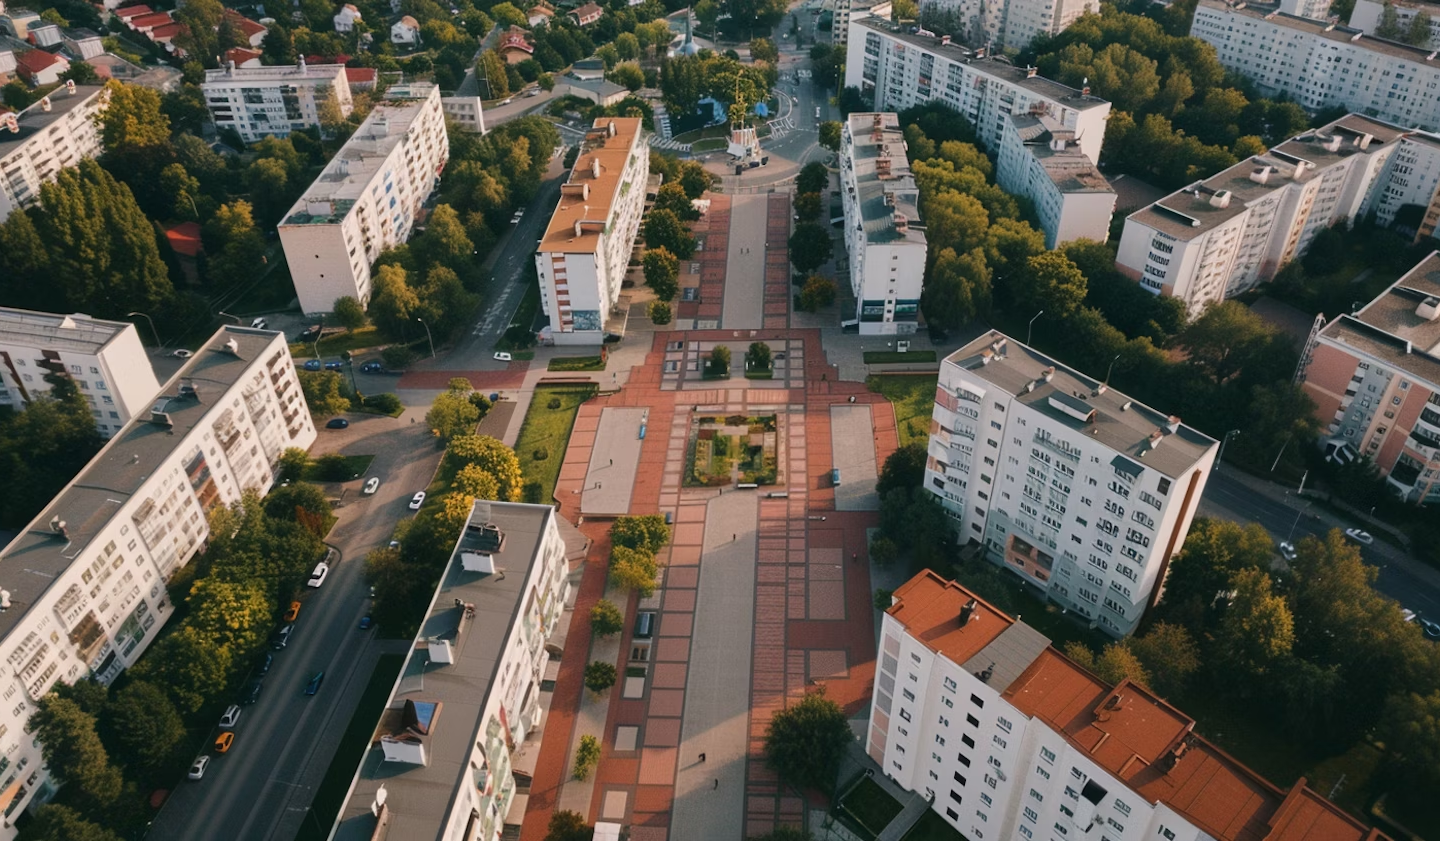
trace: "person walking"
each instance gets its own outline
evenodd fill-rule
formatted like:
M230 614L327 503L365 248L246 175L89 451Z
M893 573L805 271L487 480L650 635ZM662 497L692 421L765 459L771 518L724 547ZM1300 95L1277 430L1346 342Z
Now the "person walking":
M706 753L700 752L698 762L703 764L706 760Z

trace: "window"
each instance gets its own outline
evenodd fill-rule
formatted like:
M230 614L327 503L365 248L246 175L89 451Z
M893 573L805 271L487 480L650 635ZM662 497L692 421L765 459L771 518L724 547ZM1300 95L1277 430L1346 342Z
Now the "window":
M913 702L915 701L915 696L913 692L908 689L902 689L902 694L906 700Z
M956 771L953 775L955 781L959 783L959 785L963 787L967 785L966 778Z
M969 767L971 763L967 756L963 754L958 754L957 759L964 767Z
M1038 812L1030 807L1026 806L1023 810L1023 814L1026 820L1033 822L1038 821Z
M971 703L980 708L983 708L985 702L981 698L976 695L972 694L970 698Z
M1174 841L1175 837L1176 837L1174 832L1162 826L1160 829L1160 834L1168 841Z
M1128 817L1131 813L1131 807L1122 800L1116 799L1114 802L1114 806L1116 810L1123 815Z
M1040 792L1033 788L1029 791L1029 795L1038 802L1043 802L1043 796Z
M1001 728L1003 730L1008 733L1012 731L1012 723L1003 717L997 718L997 723Z
M956 681L951 678L947 677L943 679L943 685L946 690L953 692L956 690L957 686Z
M1056 754L1048 749L1041 747L1040 753L1043 760L1052 764L1056 758Z
M948 708L953 708L953 702L950 698L942 696L940 701Z
M946 811L946 815L953 821L958 821L959 816L957 812L952 808L947 807Z
M973 727L979 727L979 720L973 715L967 713L966 719L967 723Z
M955 803L959 804L963 801L961 797L956 791L952 790L949 792L949 796Z
M945 740L943 736L937 734L935 737L935 742L943 747L945 744Z
M962 735L961 739L964 744L969 748L974 748L975 744L974 740L968 735Z
M902 708L899 712L900 718L908 722L912 720L910 713L906 709Z

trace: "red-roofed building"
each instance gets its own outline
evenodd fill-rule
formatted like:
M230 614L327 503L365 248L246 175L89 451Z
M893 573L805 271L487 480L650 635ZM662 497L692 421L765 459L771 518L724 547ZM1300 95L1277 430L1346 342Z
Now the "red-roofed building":
M342 53L331 56L314 55L304 56L305 60L308 65L321 65L346 64L351 60L351 56Z
M926 570L896 590L884 618L865 752L900 786L929 796L934 810L965 837L1070 841L1097 838L1179 841L1373 841L1384 838L1297 781L1288 791L1278 788L1196 734L1194 720L1137 683L1107 684L1055 650L1041 633L992 607L957 583Z
M379 72L374 68L347 68L345 72L347 82L352 91L371 90L376 87Z
M203 250L201 239L201 226L195 222L182 222L166 228L166 234L169 245L176 254L191 258L197 257Z
M252 47L260 47L268 30L264 25L249 19L234 10L226 9L224 14L241 32Z
M233 62L236 68L257 67L261 66L261 51L238 47L234 47L224 52L224 60L226 64Z
M138 5L117 9L112 13L123 21L128 21L133 18L139 16L153 13L152 9L145 5Z
M512 26L503 33L496 48L507 64L518 64L534 56L534 48L529 41L529 33L521 27Z
M127 26L133 30L147 34L157 27L173 24L173 20L168 12L153 12L131 17L125 20Z
M16 60L16 74L32 86L38 86L58 83L60 76L69 70L69 62L63 57L36 49L20 55Z
M583 5L570 11L569 14L581 26L588 26L598 22L603 15L603 8L593 2L588 2Z

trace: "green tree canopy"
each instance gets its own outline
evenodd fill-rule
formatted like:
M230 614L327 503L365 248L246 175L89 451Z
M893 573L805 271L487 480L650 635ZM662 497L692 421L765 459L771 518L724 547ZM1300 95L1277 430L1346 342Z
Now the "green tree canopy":
M886 458L876 485L876 492L883 496L895 488L909 489L923 485L924 472L928 458L925 444L916 442L900 446Z
M608 532L613 545L648 551L652 554L657 554L671 540L671 529L665 522L663 515L631 515L617 518Z
M520 499L523 481L518 459L513 450L492 436L465 434L451 439L446 458L456 465L457 472L465 466L474 465L494 477L498 486L498 500L514 502Z
M590 627L593 634L598 637L607 637L617 635L624 627L624 614L616 605L602 598L590 611Z
M81 709L74 701L52 693L40 701L30 723L41 743L42 754L52 775L61 782L75 788L80 801L97 810L102 810L119 798L123 784L123 778L119 770L111 763L109 755L99 737L95 717Z
M838 704L825 697L823 689L806 695L803 699L776 713L767 728L765 739L766 764L785 782L828 792L832 790L844 755L853 738L847 719Z
M833 242L826 227L814 222L800 222L795 225L794 232L789 241L790 259L796 270L803 274L813 271L830 259L833 254Z
M645 245L650 249L665 249L680 259L687 259L693 254L696 244L688 228L681 219L671 211L662 209L654 209L646 216L644 227Z
M480 411L468 400L468 394L451 390L438 394L426 416L426 423L434 435L447 442L459 436L472 434L480 418Z
M111 698L102 715L102 729L106 743L114 747L117 759L129 768L146 773L157 771L172 762L186 734L184 723L165 691L154 684L141 680L132 680Z
M333 307L335 317L346 330L351 332L362 327L367 323L367 319L364 307L354 296L343 296L335 300Z
M132 671L136 677L164 687L182 715L192 714L225 690L232 659L231 651L194 627L184 625L157 641Z
M678 292L679 259L664 247L646 249L642 262L645 280L659 300L667 302L672 301Z
M121 836L100 823L90 821L74 808L57 803L48 803L38 809L32 822L22 830L21 836L28 841L121 841Z
M991 274L982 248L977 247L960 256L951 248L941 249L930 265L928 273L929 277L922 287L922 308L929 323L954 330L990 310L991 298Z
M616 586L633 591L641 598L647 598L653 595L658 568L654 554L644 549L633 549L623 546L613 546L611 554L609 572L611 582Z

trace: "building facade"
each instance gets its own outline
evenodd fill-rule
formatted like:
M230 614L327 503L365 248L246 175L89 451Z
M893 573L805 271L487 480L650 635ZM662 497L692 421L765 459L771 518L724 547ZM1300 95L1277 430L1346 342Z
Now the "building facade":
M988 47L992 49L1024 50L1036 36L1058 34L1085 13L1099 12L1099 3L1094 0L1005 0L999 3L988 3L981 0L930 0L923 5L926 12L935 14L938 19L954 23L956 30L942 32L975 47Z
M1391 125L1352 114L1294 138L1141 209L1127 217L1117 255L1117 268L1150 292L1182 298L1192 319L1211 304L1240 294L1273 277L1284 266L1305 253L1318 232L1337 224L1349 225L1370 210L1387 164L1405 132Z
M950 355L941 363L924 482L954 522L961 542L980 546L988 559L1046 592L1050 600L1089 619L1092 624L1117 637L1129 635L1159 596L1169 562L1184 542L1217 452L1215 440L1027 347L993 330Z
M649 147L639 118L605 118L597 119L588 132L535 256L543 312L549 317L551 337L556 344L602 344L606 322L616 304L644 210L648 173Z
M201 86L212 120L219 129L233 129L247 145L270 135L285 137L292 131L320 125L320 107L333 95L342 115L348 116L352 109L352 100L343 65L307 65L302 56L297 65L237 69L233 64L221 69L208 70Z
M541 733L537 732L550 696L541 686L550 657L547 644L557 631L569 590L566 550L552 506L476 501L379 724L379 735L363 757L330 837L339 841L380 838L421 838L445 841L497 841L508 827L520 828L527 798L517 794L517 776L532 776Z
M101 130L96 121L109 98L103 87L92 85L74 86L68 84L19 113L0 115L0 222L4 221L13 211L38 204L41 184L54 180L61 169L79 164L80 159L98 156L102 150Z
M1336 107L1406 127L1440 130L1440 97L1434 95L1440 83L1440 66L1429 58L1432 48L1409 46L1372 37L1357 29L1240 3L1229 4L1220 0L1198 0L1190 34L1214 46L1222 66L1252 81L1262 95L1274 98L1285 96L1312 112Z
M1370 206L1378 225L1416 236L1416 240L1434 235L1437 218L1440 213L1440 140L1436 136L1419 132L1413 132L1401 138L1397 148L1390 158L1376 185Z
M926 570L896 590L882 619L879 654L866 743L867 754L900 786L929 798L932 809L969 840L1063 841L1088 838L1118 841L1381 841L1386 836L1356 821L1301 783L1283 791L1214 747L1195 731L1195 721L1141 685L1127 680L1113 687L1068 659L1035 629L996 610L963 587Z
M928 245L918 207L918 189L907 158L904 136L895 113L851 113L843 127L840 154L840 182L851 285L856 301L855 319L862 335L907 335L916 333Z
M19 410L52 388L45 375L56 374L73 380L90 405L99 433L107 438L119 432L132 418L148 412L150 403L160 388L134 324L97 320L81 314L59 315L0 307L0 404Z
M859 88L866 97L872 97L875 111L898 111L936 101L964 115L975 128L980 146L997 154L1009 127L1004 117L1014 114L1045 114L1073 133L1077 147L1087 158L1098 164L1110 103L1035 74L1033 70L983 56L951 42L950 36L915 35L877 18L852 18L845 67L845 85Z
M158 393L149 412L131 420L0 554L0 585L11 606L0 615L0 657L9 664L0 692L6 700L0 713L0 837L13 838L16 814L53 794L38 740L26 734L37 702L58 682L73 683L89 676L107 684L138 660L175 608L168 599L165 583L203 548L208 534L207 512L238 501L246 488L267 492L278 473L280 456L287 447L309 448L316 434L282 333L227 326L216 333Z
M1440 254L1433 253L1357 313L1340 315L1322 329L1306 356L1303 386L1316 404L1316 417L1325 428L1323 443L1328 457L1343 462L1362 456L1370 459L1384 476L1390 490L1406 501L1422 504L1440 501L1440 303Z
M277 226L303 312L330 313L338 297L353 296L364 305L371 298L371 266L385 249L408 241L424 202L436 187L448 158L448 140L438 87L425 82L388 88L385 96Z
M1385 9L1388 5L1395 14L1395 25L1405 35L1415 24L1415 19L1424 13L1429 19L1425 28L1428 34L1424 41L1412 45L1431 50L1440 49L1440 8L1431 3L1403 0L1386 3L1373 0L1356 0L1349 19L1349 27L1374 36L1381 27ZM1325 6L1328 12L1328 2Z
M1008 129L1002 136L996 171L997 184L1008 193L1028 197L1035 207L1049 250L1073 240L1085 237L1102 243L1108 239L1109 227L1117 196L1094 162L1081 151L1073 131L1047 115L1013 114L1007 117Z

